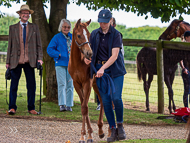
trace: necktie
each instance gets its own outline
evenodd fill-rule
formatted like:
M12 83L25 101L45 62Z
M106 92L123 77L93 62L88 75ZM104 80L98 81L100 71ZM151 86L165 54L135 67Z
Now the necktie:
M22 24L24 27L23 32L23 36L24 48L25 48L26 35L26 24Z

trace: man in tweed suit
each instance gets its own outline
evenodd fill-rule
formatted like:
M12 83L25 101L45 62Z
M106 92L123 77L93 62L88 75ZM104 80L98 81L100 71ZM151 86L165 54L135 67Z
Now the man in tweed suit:
M7 54L6 67L11 69L11 80L10 93L9 114L11 115L15 114L17 109L16 102L18 85L22 70L23 69L24 70L27 84L27 88L28 108L28 112L31 114L38 114L35 110L35 99L36 85L34 68L36 67L37 62L40 62L41 66L43 64L42 60L43 56L39 30L37 25L32 23L28 22L29 16L35 11L31 10L30 10L29 6L25 4L26 5L22 5L19 11L17 11L21 20L16 24L9 27L9 37Z

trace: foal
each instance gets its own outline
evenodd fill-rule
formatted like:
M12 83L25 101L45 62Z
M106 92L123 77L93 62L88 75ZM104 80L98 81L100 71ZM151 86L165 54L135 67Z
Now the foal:
M89 31L87 30L87 26L90 24L91 20L90 20L85 23L81 23L81 19L79 19L76 24L73 30L72 39L71 51L68 68L70 74L73 80L74 87L80 99L81 104L81 108L82 118L83 119L82 124L81 137L79 141L79 143L85 143L85 140L84 135L86 135L85 124L86 122L87 124L88 134L87 143L89 143L93 142L92 133L93 132L90 121L88 113L88 103L91 91L92 86L97 94L101 104L101 106L98 123L99 131L99 137L102 138L104 137L104 133L102 129L103 125L103 114L104 112L102 106L103 108L102 100L99 94L99 92L94 80L90 78L90 65L86 65L84 62L84 58L90 59L92 57L93 53L91 49L89 41L90 35Z

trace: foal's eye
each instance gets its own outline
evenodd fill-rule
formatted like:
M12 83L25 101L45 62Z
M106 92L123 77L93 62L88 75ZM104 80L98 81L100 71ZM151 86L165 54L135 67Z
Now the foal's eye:
M81 36L79 35L76 36L79 38L81 38Z

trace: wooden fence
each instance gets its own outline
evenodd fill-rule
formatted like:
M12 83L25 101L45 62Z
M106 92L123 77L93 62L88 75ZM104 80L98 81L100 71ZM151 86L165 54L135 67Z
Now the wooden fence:
M187 50L190 50L190 43L181 42L167 41L157 40L153 40L129 39L123 39L123 45L126 46L130 46L147 47L153 47L157 49L156 51L157 53L157 72L158 96L158 113L164 113L164 74L163 57L163 50L164 48L169 49Z
M164 74L163 57L163 48L170 49L186 50L190 50L190 43L178 42L170 41L154 40L150 40L132 39L123 39L123 45L126 46L130 46L147 47L153 47L157 49L157 75L158 93L158 113L164 113ZM8 35L0 35L0 41L8 41ZM125 62L127 62L126 60Z

